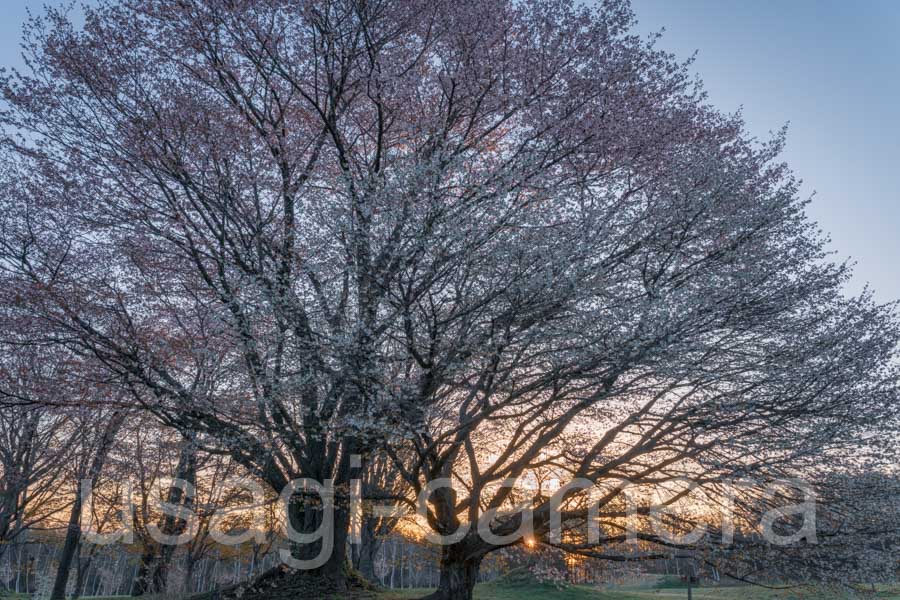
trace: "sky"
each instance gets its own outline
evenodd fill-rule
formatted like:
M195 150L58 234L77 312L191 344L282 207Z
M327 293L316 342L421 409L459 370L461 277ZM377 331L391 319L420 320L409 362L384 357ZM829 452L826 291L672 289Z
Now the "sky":
M858 292L867 282L875 291L877 300L887 302L900 299L900 47L900 0L837 1L833 0L632 0L641 33L650 34L665 29L659 46L685 59L698 52L692 70L703 79L711 103L727 113L741 108L750 134L764 139L788 123L788 139L784 158L803 181L803 195L815 194L807 212L831 238L836 258L851 258L856 261L855 275L849 291Z
M684 59L698 53L692 68L704 81L711 103L728 112L742 109L749 133L763 140L786 124L790 125L784 158L804 182L803 194L815 194L808 212L832 238L831 248L839 259L850 258L856 262L856 273L848 291L856 293L867 283L875 290L877 300L887 302L900 299L900 73L900 0L863 0L855 2L825 0L632 0L640 33L647 35L665 29L660 46ZM0 66L21 66L18 42L28 7L38 11L46 0L2 0L5 16L0 25Z

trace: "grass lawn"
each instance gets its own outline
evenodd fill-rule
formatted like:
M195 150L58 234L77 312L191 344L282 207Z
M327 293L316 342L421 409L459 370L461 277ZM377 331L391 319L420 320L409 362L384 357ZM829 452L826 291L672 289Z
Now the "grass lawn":
M571 586L565 589L558 589L553 585L525 584L520 585L512 584L481 584L475 587L475 600L631 600L629 596L611 592L602 592L592 588L580 586ZM405 600L420 598L432 590L419 589L387 592L382 596L386 600Z
M476 586L475 600L672 600L687 599L687 589L660 588L601 590L597 588L585 586L571 586L564 589L559 589L552 585L532 584L489 583ZM809 589L773 590L763 588L742 586L715 588L710 587L694 588L692 597L697 600L845 600L851 598L877 598L881 600L900 600L900 589L888 590L882 589L873 596L868 594L830 593L826 591ZM384 600L406 600L423 597L431 590L404 590L387 592L382 595Z
M652 586L639 586L604 589L588 586L571 586L561 589L551 584L543 584L532 582L513 582L505 581L477 585L475 592L475 600L678 600L687 598L687 589L668 586L663 583ZM697 600L841 600L871 598L881 600L900 600L900 586L889 589L882 588L874 595L868 594L830 593L826 591L809 589L773 590L757 587L742 586L738 587L702 587L693 589L693 598ZM423 597L432 590L425 589L385 591L379 595L379 600L409 600ZM28 600L26 595L9 595L0 589L0 600ZM113 598L84 597L84 600L120 600L127 597L118 596Z

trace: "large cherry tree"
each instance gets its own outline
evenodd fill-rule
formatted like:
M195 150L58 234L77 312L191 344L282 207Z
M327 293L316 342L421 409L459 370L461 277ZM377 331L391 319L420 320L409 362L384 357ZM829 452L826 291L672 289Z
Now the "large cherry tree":
M713 111L684 66L628 31L634 21L626 2L612 0L590 10L559 0L516 2L122 0L87 9L83 31L52 10L25 30L29 73L5 75L2 284L21 328L99 360L146 410L232 457L278 491L298 476L336 482L335 538L331 558L314 572L341 588L351 480L367 467L352 455L394 454L394 467L415 493L449 478L430 495L430 525L443 535L509 504L513 488L499 483L549 465L598 484L624 478L648 485L690 473L709 486L751 468L769 475L801 468L893 422L895 378L888 363L898 340L891 308L840 296L848 269L829 262L823 240L806 218L791 174L776 161L783 138L762 145L747 138L739 118ZM439 598L469 598L482 557L506 543L489 543L473 530L443 549ZM298 491L289 516L297 530L318 528L323 514ZM551 543L547 504L535 501L538 533ZM322 546L298 543L294 557L310 560ZM498 534L517 525L521 511L493 523Z

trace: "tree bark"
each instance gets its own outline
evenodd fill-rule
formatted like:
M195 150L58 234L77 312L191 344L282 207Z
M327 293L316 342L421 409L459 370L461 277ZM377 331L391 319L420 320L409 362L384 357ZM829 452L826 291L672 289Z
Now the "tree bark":
M82 509L82 500L80 491L76 495L70 515L67 532L50 598L50 600L64 600L71 565L79 546L81 532L80 525Z
M75 599L80 598L83 594L84 588L87 580L87 576L92 562L92 557L89 556L85 558L80 558L77 560L76 571L76 579L74 592L72 597Z
M196 559L194 556L188 555L185 561L185 572L181 591L184 596L188 596L192 593L193 587L193 575L196 563Z
M467 553L464 548L457 545L449 545L442 548L439 583L436 591L426 597L422 600L472 600L474 588L478 577L481 561L481 556L473 556Z
M137 577L132 590L132 596L141 596L148 593L164 593L167 581L168 568L175 549L174 545L147 540ZM175 478L186 481L192 485L196 484L197 456L196 444L192 438L185 438L176 468ZM188 524L186 519L167 514L160 520L159 529L165 536L178 536L185 532ZM185 494L181 488L173 485L168 491L166 500L168 504L190 509L193 499Z
M130 595L135 597L144 595L150 591L150 579L149 574L155 555L155 550L152 546L148 545L142 553L133 584Z
M378 581L375 571L375 567L374 558L380 545L380 541L374 539L360 546L359 553L359 559L356 568L363 577L369 582L374 583Z
M333 530L324 534L332 536L333 541L331 553L327 557L325 563L320 567L301 572L301 576L305 576L322 580L322 584L333 590L347 590L347 579L346 574L347 558L346 554L347 536L350 520L349 510L345 507L339 504L334 507ZM319 529L323 518L322 505L312 505L299 493L295 500L290 503L289 516L295 530L307 534L312 533ZM319 555L322 549L323 540L319 540L313 543L307 544L294 543L292 547L292 556L300 560L311 560Z
M374 559L382 542L375 533L378 526L377 519L367 516L363 516L361 526L361 543L352 545L352 562L354 569L368 581L372 583L379 583L375 573L375 568Z

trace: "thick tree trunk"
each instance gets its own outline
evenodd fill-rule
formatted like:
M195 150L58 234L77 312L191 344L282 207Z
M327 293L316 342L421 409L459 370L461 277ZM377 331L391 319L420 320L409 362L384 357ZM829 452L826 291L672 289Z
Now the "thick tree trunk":
M308 598L323 597L348 590L356 582L349 576L350 566L347 554L351 499L349 492L350 482L359 476L360 466L350 459L357 451L356 441L346 437L340 446L339 464L333 464L334 457L325 443L313 441L304 450L308 458L307 468L303 476L322 482L332 476L334 497L327 499L312 490L295 490L286 508L286 515L292 530L307 535L321 533L320 538L310 542L291 541L290 558L307 562L318 559L319 567L302 569L294 563L280 564L248 581L220 591L219 598L223 600L238 598L245 600L267 599L276 594L286 597ZM287 483L275 469L268 465L264 470L276 473L268 482L276 492L280 492ZM330 503L332 526L326 530L322 528L326 507ZM239 462L246 457L235 456ZM246 465L252 469L253 463Z
M368 581L372 583L377 583L378 579L375 573L375 563L374 559L380 544L378 540L374 540L369 544L365 544L360 547L359 559L356 568L363 577Z
M332 530L323 533L331 538L331 550L325 558L324 564L317 568L299 572L302 576L322 580L323 584L334 590L347 590L347 562L346 547L350 516L347 508L339 505L334 507L333 526ZM298 494L297 501L290 504L289 513L294 529L305 534L316 532L322 524L323 516L321 505L310 505L307 499ZM300 560L308 561L320 556L325 538L315 542L306 544L294 543L292 549L292 556Z
M308 561L318 558L325 562L314 569L296 572L295 576L308 581L317 580L323 590L343 591L349 588L347 545L351 518L351 500L348 492L351 479L358 477L360 466L352 464L350 458L356 451L356 441L349 437L342 442L340 462L334 467L334 498L328 499L332 513L332 526L326 530L322 526L325 515L326 499L311 491L297 491L291 499L288 508L288 517L294 530L308 534L320 531L323 537L311 543L294 543L292 547L293 558ZM321 465L319 475L330 472L330 467L327 462Z
M481 561L481 557L474 558L466 555L465 549L454 545L442 547L439 584L436 591L426 597L422 600L472 600L474 588L477 581Z
M348 564L346 550L347 533L349 525L349 511L337 507L334 516L333 546L331 552L325 554L325 563L316 568L303 570L292 568L284 564L279 564L250 581L222 590L218 594L219 600L266 600L274 596L298 598L323 598L346 591L350 586L347 571ZM288 508L288 516L294 529L298 532L308 534L316 532L322 521L321 505L317 506L302 502L291 502ZM319 555L322 549L322 540L309 544L294 543L291 549L292 558L302 560L311 560ZM333 534L325 532L329 537Z
M366 580L372 583L378 582L375 572L375 568L374 559L381 544L381 540L376 535L375 531L377 527L376 519L369 517L364 517L361 529L361 544L354 545L354 553L355 551L353 566Z

